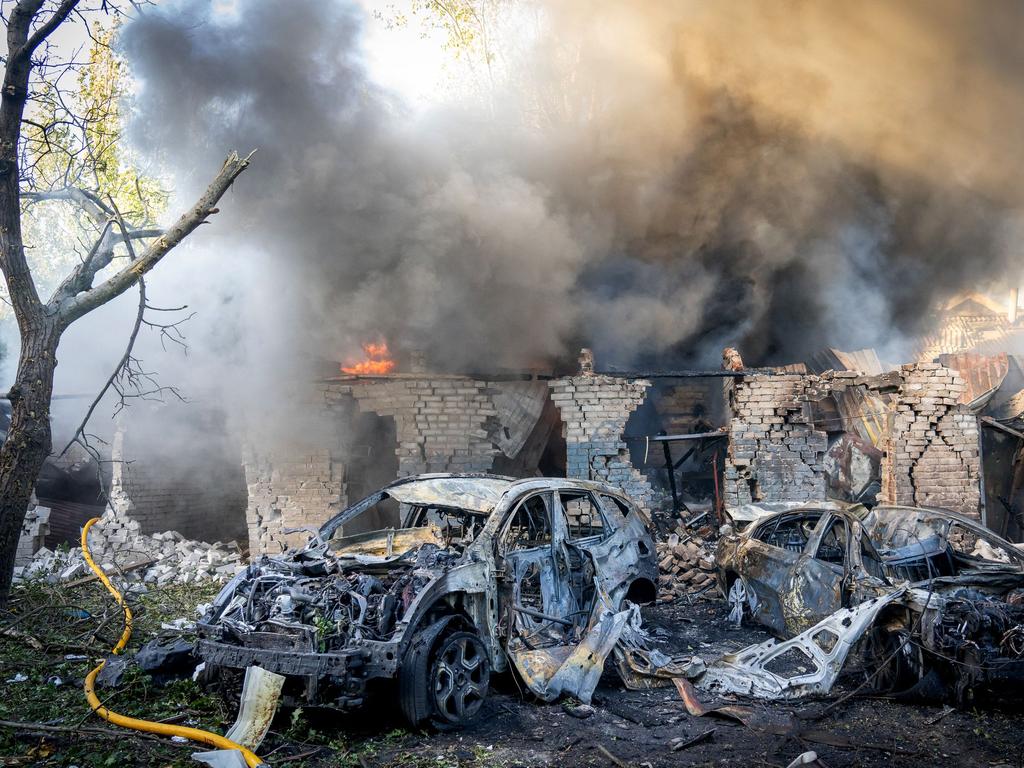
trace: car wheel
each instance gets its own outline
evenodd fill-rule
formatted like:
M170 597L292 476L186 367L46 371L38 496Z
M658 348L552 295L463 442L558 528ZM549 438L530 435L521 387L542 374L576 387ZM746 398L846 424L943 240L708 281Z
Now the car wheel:
M428 721L441 728L452 728L462 726L478 713L488 690L490 673L490 667L486 649L476 633L462 630L452 631L453 617L447 617L428 626L414 636L399 671L399 703L405 717L411 725L418 726Z
M883 694L894 694L906 691L915 685L921 678L921 661L918 647L911 641L909 633L905 628L894 629L876 626L866 635L863 655L865 672L870 678L871 685L875 692Z
M462 631L443 637L434 656L430 678L434 719L437 724L445 726L459 726L471 720L479 711L488 692L490 671L487 651L477 635Z

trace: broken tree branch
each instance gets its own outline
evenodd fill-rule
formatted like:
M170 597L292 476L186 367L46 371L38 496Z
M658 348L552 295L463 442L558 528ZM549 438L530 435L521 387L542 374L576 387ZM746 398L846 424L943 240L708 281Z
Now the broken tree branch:
M52 733L85 734L117 739L124 741L127 732L102 728L77 726L73 727L50 725L40 723L0 720L0 727L15 730L20 730L37 733ZM165 745L188 749L195 749L195 744L180 743L139 732L133 732L129 734L134 738L139 738L160 743Z
M243 158L233 151L226 160L219 173L193 207L179 218L177 222L147 247L137 260L131 263L99 285L72 296L54 296L55 302L48 307L50 311L58 315L61 323L66 326L86 313L120 295L157 264L172 249L216 211L216 204L238 176L243 172L250 162L251 153Z

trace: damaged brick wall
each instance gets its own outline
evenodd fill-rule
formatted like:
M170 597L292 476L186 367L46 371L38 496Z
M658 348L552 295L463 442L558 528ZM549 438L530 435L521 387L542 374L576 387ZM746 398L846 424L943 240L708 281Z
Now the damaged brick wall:
M246 515L251 553L276 553L289 546L301 545L309 538L305 533L283 533L287 529L321 525L347 505L344 464L326 447L306 446L279 447L272 453L259 453L251 446L245 451L244 462L248 492L248 503Z
M882 491L880 499L888 503L915 506L937 506L977 517L980 509L980 465L978 421L960 399L968 386L957 372L936 363L918 363L904 366L900 370L901 385L894 395L891 410L891 427L885 443L885 454L882 464Z
M827 444L827 434L813 427L808 397L820 384L820 377L795 374L779 375L752 375L736 380L731 395L732 417L729 421L729 448L723 473L723 497L725 505L730 508L756 501L799 501L825 498L826 484L823 462Z
M755 501L801 501L827 498L825 459L829 434L855 430L855 424L815 424L812 404L851 386L885 398L886 434L880 442L882 449L880 503L942 507L973 516L980 514L980 467L977 419L960 400L966 385L956 372L933 363L916 363L882 376L868 377L852 371L826 372L821 375L751 375L735 380L731 397L730 444L724 472L724 501L729 508Z
M358 498L350 498L349 467L346 463L356 411L394 418L396 437L392 449L398 460L397 477L430 472L488 472L496 450L487 433L495 412L487 383L463 377L413 376L326 381L320 385L317 406L325 408L323 420L328 426L325 433L303 445L287 447L276 445L272 451L248 449L244 461L249 494L247 517L251 552L276 552L283 546L305 542L305 534L283 534L283 529L319 525Z
M223 416L194 407L187 412L167 408L135 413L118 428L111 446L112 474L108 498L111 507L137 521L145 534L174 530L191 539L211 542L232 540L246 536L246 485L239 447L227 436L223 426ZM198 444L191 438L196 424L206 426L206 437Z
M411 378L363 379L347 382L328 382L322 390L328 407L344 407L347 398L354 398L360 410L394 418L397 430L398 476L406 476L430 472L481 472L490 470L496 450L487 430L496 415L487 382L461 377L415 377Z
M622 488L638 505L647 510L651 509L654 493L646 477L632 466L627 447L622 437L629 415L641 405L651 384L645 380L630 380L598 375L582 375L549 381L552 399L561 414L567 453L567 475L571 477L600 480Z

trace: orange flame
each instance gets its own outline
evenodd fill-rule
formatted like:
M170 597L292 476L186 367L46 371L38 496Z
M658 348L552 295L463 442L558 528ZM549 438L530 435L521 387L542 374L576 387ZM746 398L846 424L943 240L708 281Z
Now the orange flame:
M379 375L391 373L396 368L396 363L391 357L387 342L381 341L377 343L366 343L361 346L366 356L364 360L341 366L341 371L346 374L363 375Z

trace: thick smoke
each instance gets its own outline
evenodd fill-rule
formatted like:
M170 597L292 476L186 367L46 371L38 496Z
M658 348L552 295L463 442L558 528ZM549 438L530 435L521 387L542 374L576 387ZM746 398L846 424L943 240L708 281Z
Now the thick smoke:
M204 0L169 0L124 28L123 45L139 85L131 134L136 144L171 168L182 203L202 187L227 149L259 150L210 229L197 232L195 252L159 269L206 317L196 342L249 381L291 367L306 356L339 360L358 352L359 343L384 337L401 353L422 349L436 369L473 370L566 363L581 345L594 346L600 365L714 365L724 344L738 346L749 363L791 362L829 345L847 348L875 346L892 357L907 353L906 339L925 331L933 305L959 290L1016 283L1019 263L1012 237L1021 200L1019 176L1024 58L1016 41L1024 12L1015 3L923 2L814 3L578 1L538 4L531 43L510 45L486 103L445 101L427 112L410 110L368 76L360 47L363 10L347 0L237 0L226 10Z

